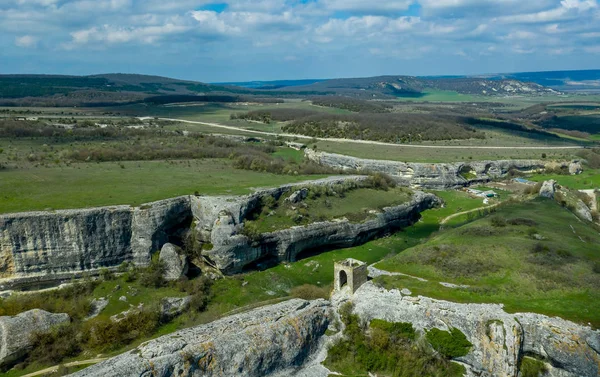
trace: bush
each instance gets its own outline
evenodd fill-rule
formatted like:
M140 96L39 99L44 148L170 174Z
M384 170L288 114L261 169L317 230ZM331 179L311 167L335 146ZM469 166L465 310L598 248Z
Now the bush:
M467 355L472 346L472 345L461 331L453 327L449 332L435 328L426 332L426 337L432 347L444 357L450 359L465 356Z
M491 218L491 222L492 226L497 227L505 227L507 224L506 219L503 218L499 216L496 216Z
M397 187L395 180L388 175L383 173L375 173L369 177L369 183L370 187L374 188L374 189L387 191L391 188Z
M117 322L103 318L95 318L84 323L81 340L86 342L88 347L102 351L114 350L126 345L137 339L151 335L157 329L160 324L160 320L159 311L154 308L144 308L143 310L129 314Z
M396 342L402 340L402 339L415 340L416 334L413 325L410 323L393 322L389 322L378 319L373 319L370 323L370 327L379 329L387 333L391 341Z
M530 227L536 226L539 224L534 220L526 218L513 218L515 219L510 219L506 222L511 225L516 226L522 225Z
M308 300L315 300L320 298L324 299L328 299L330 295L330 290L326 287L320 287L313 285L305 284L297 287L294 287L291 291L291 295L294 297L303 299Z
M521 361L520 369L520 373L521 377L540 377L544 375L548 370L545 364L538 360L528 357L524 357Z
M64 324L53 328L49 331L45 332L39 332L32 334L32 348L27 360L29 362L36 362L42 364L55 364L60 362L65 358L77 356L81 351L81 346L77 340L78 327L70 324Z
M154 256L153 256L149 267L144 270L141 274L140 279L141 284L147 287L160 288L166 284L166 279L165 281L164 276L166 269L164 263L158 259L159 254L156 252Z

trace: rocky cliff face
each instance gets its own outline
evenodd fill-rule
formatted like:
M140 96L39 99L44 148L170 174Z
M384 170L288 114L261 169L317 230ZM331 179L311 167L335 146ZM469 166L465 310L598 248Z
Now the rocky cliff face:
M204 325L184 330L152 340L131 351L71 375L75 377L167 376L223 376L258 377L267 376L296 367L301 367L316 349L329 324L329 302L322 300L309 302L296 299L275 305L257 309L250 312L229 317Z
M307 148L304 153L308 159L322 165L338 169L349 170L360 172L379 172L387 174L395 178L403 184L429 189L442 189L463 187L473 183L485 182L497 177L505 176L512 169L524 172L529 172L544 169L546 163L536 160L510 160L461 162L455 163L409 163L393 161L361 159L349 156L315 151Z
M139 265L145 265L149 263L151 253L157 250L166 242L173 229L191 218L190 197L181 197L147 204L138 207L118 206L76 210L69 210L46 212L35 212L0 215L0 287L21 281L30 282L66 278L84 271L95 271L104 267L115 267L125 261L132 261Z
M13 316L4 316L0 317L0 367L14 363L24 356L28 350L32 346L31 335L35 332L44 332L55 326L70 322L70 317L66 314L54 314L41 310L35 309Z
M460 304L423 297L415 297L404 295L398 290L388 291L369 282L360 287L352 297L341 294L335 297L336 306L350 299L355 305L355 313L365 320L369 321L375 318L393 322L410 322L418 330L437 328L444 330L456 328L464 333L473 346L468 355L456 359L468 366L469 375L478 376L517 376L519 361L524 355L533 356L547 362L553 376L597 376L600 372L600 331L594 331L590 328L557 318L551 318L543 315L528 313L507 314L500 305L490 304Z
M243 218L235 211L235 216L226 211L222 211L211 228L211 241L213 248L203 253L221 270L227 273L238 273L247 265L265 258L272 258L277 261L294 261L299 253L312 249L344 248L364 243L374 238L410 225L418 220L422 211L434 207L441 203L435 195L416 192L410 202L398 206L386 208L373 219L360 223L352 223L345 219L336 221L321 222L263 234L260 241L256 242L241 234ZM203 226L201 231L208 231ZM249 202L255 198L248 198Z

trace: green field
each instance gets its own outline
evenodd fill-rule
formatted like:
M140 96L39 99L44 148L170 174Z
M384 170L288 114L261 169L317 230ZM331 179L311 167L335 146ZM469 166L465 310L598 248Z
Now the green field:
M400 205L410 199L411 191L401 188L393 188L386 191L369 188L357 188L345 192L335 189L322 193L316 191L317 187L310 187L308 197L299 204L285 202L289 195L284 195L277 201L262 208L262 211L255 220L246 220L246 227L251 227L262 233L271 232L299 225L304 225L318 221L330 221L334 219L346 218L352 222L360 222L376 215L370 211L378 212L385 207Z
M405 277L384 278L381 283L388 287L406 287L421 295L460 302L503 303L509 312L526 311L559 316L582 323L591 323L596 327L600 327L600 272L600 256L597 252L600 242L597 227L580 222L567 210L550 200L537 199L529 202L506 205L493 214L460 227L441 232L425 243L405 251L395 257L379 263L379 268L425 278L427 282ZM471 286L463 289L442 288L438 281Z
M533 181L540 182L552 179L556 180L560 184L569 188L577 190L584 189L591 189L600 188L600 169L585 169L581 174L577 175L542 174L531 176L529 179Z
M123 204L136 205L162 199L197 193L204 194L248 194L255 188L277 186L282 184L320 178L323 176L289 176L234 169L229 160L206 159L187 161L149 161L112 163L78 163L65 166L0 170L0 213L53 209L79 208Z
M327 152L353 156L361 158L413 162L450 162L474 160L528 159L541 159L544 152L548 159L566 160L575 158L577 150L569 149L528 149L530 150L508 148L504 149L480 148L476 149L459 147L450 149L440 148L423 148L387 145L374 145L358 143L327 141L319 141L315 143L310 142L309 146L316 144L317 150Z

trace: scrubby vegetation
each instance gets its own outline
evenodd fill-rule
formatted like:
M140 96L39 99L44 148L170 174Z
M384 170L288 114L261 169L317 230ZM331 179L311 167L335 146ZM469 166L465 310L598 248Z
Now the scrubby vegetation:
M362 114L341 115L320 114L296 120L284 126L282 130L292 133L324 138L342 138L379 141L396 143L401 142L405 143L432 140L475 139L485 139L485 134L472 127L459 117L424 114L396 113L389 114Z
M94 354L113 351L128 345L137 340L149 337L174 318L162 315L159 307L161 299L168 296L191 296L189 313L197 313L205 310L212 296L211 290L212 282L204 277L168 283L161 277L165 267L154 257L151 266L144 269L134 267L126 263L119 269L121 276L117 278L114 274L107 271L101 274L102 278L96 280L86 279L62 288L45 292L15 295L0 300L0 315L13 315L36 308L56 313L68 313L72 319L71 323L58 326L46 332L33 333L33 347L24 360L16 368L24 368L31 364L43 365L60 363L65 359L79 356L83 353ZM92 298L100 296L116 296L110 299L109 306L97 317L88 320L92 307ZM118 299L121 296L130 296L132 306ZM127 309L127 313L111 317ZM132 304L137 301L143 304L136 306Z
M391 111L392 106L382 102L377 102L369 101L347 97L335 96L323 96L321 97L312 97L310 100L314 105L341 109L354 112L375 113L383 113Z
M328 351L328 356L324 364L331 370L348 375L358 375L372 373L393 377L424 376L434 376L438 377L462 376L466 370L460 365L450 362L448 358L439 353L435 352L431 345L422 337L418 336L410 323L392 323L380 320L374 320L368 325L352 312L352 304L347 304L340 309L341 318L346 327L342 338L335 343Z
M262 197L260 205L250 214L244 224L243 233L253 240L259 240L262 233L275 231L298 225L305 225L320 221L329 221L336 218L346 218L352 222L361 222L373 216L385 207L399 205L407 201L411 195L410 190L396 186L394 181L385 175L377 174L364 181L348 181L342 184L328 185L317 185L305 187L307 197L294 203L289 200L290 196L294 194L293 190L277 199L271 196Z
M600 326L599 307L592 305L600 299L597 288L600 284L600 276L593 268L600 260L596 250L600 244L599 229L594 224L580 222L570 212L551 200L539 198L529 202L508 204L498 207L496 212L463 225L437 234L426 243L407 250L395 257L380 263L378 267L425 278L428 282L420 282L412 279L396 277L383 277L375 280L380 284L389 288L401 286L422 295L462 302L501 302L510 311L531 311L560 316L579 322L590 322L595 326ZM469 286L467 288L453 289L441 287L439 281Z

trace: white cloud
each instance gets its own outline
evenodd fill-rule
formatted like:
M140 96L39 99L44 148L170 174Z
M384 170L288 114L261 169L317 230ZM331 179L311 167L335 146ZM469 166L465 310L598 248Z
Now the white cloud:
M36 37L29 35L23 35L25 36L16 37L15 40L15 45L19 47L25 48L29 48L37 46L38 40Z
M412 0L397 0L375 1L353 0L322 0L321 3L324 8L333 11L351 11L371 13L371 14L384 12L399 11L405 11L416 1Z

